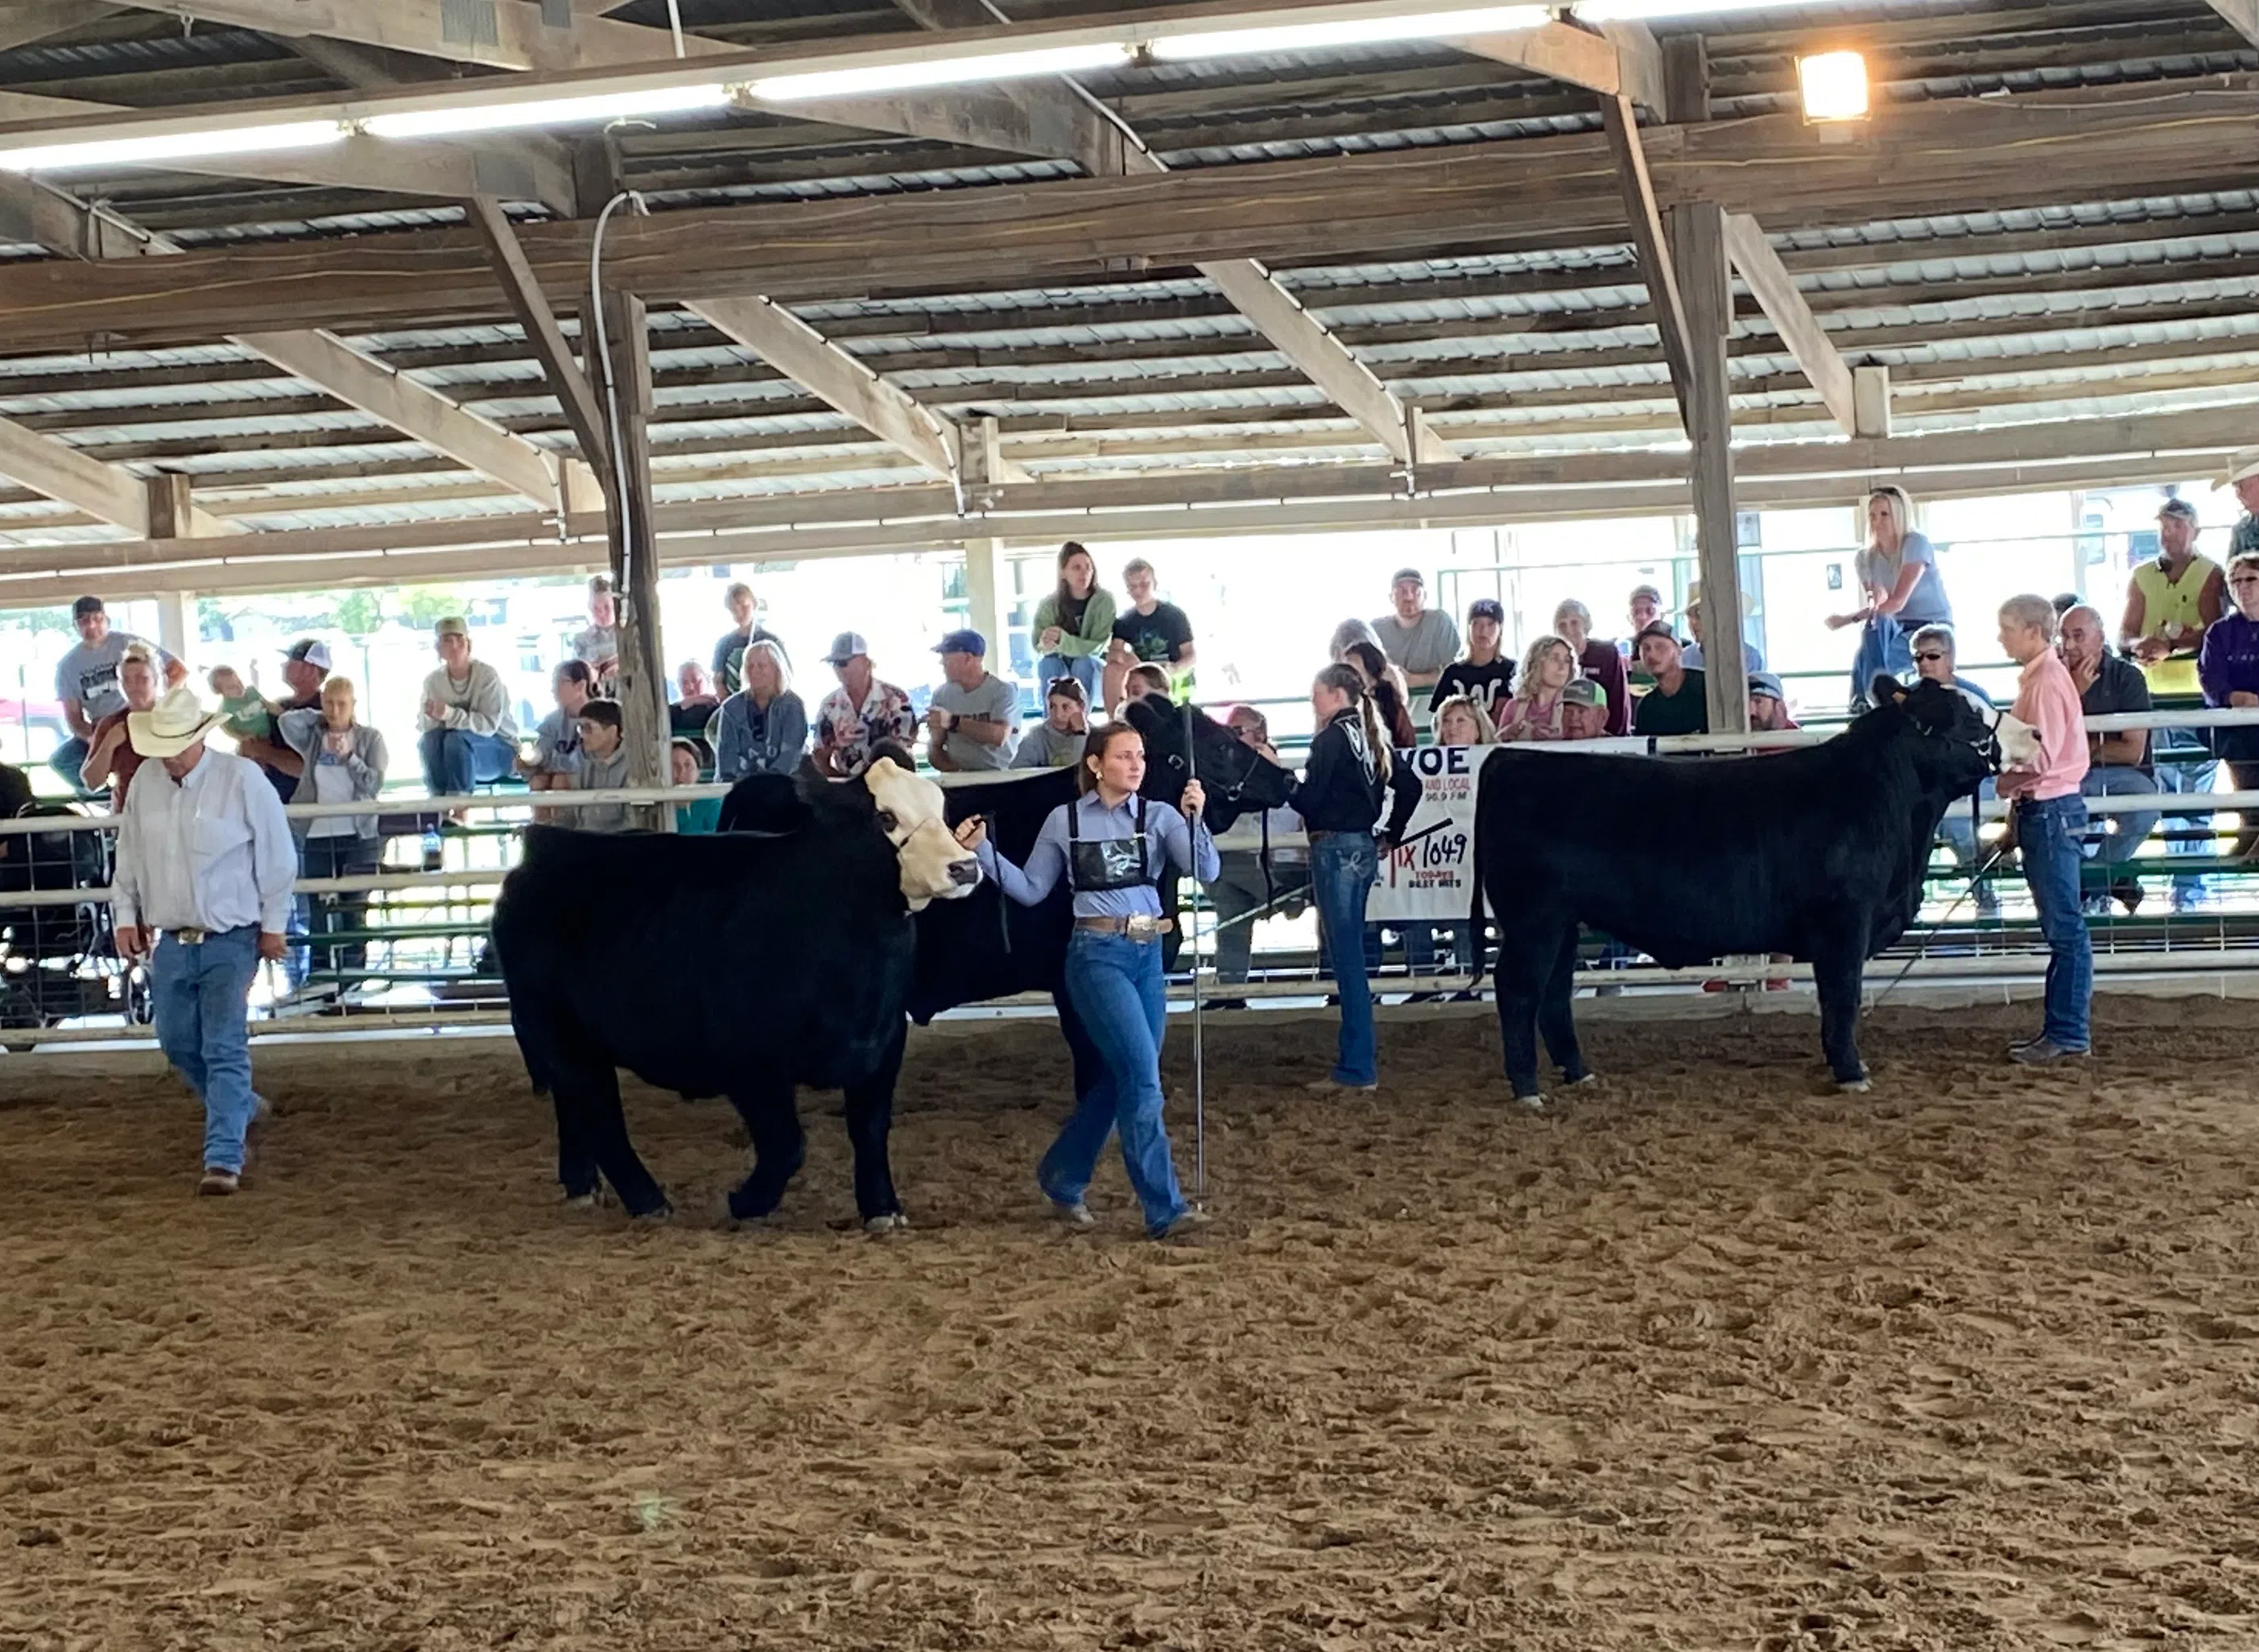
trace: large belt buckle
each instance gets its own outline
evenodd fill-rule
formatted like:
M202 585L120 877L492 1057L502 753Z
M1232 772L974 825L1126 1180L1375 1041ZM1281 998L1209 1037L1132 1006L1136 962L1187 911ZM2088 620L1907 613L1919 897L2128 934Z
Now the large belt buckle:
M1157 917L1146 915L1133 915L1125 919L1123 933L1130 939L1141 941L1151 941L1160 934L1160 920Z
M197 928L180 928L170 932L173 939L180 944L195 945L203 943L209 937L209 931Z

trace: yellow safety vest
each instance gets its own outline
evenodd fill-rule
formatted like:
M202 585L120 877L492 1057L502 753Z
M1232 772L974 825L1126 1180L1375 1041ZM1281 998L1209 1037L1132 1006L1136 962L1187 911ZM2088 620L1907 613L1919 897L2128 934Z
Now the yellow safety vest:
M2193 631L2202 623L2200 600L2206 586L2220 568L2209 557L2193 556L2177 580L2170 579L2161 559L2146 559L2133 571L2133 585L2143 599L2143 635L2175 640ZM2153 694L2189 694L2198 691L2194 657L2181 653L2144 669Z

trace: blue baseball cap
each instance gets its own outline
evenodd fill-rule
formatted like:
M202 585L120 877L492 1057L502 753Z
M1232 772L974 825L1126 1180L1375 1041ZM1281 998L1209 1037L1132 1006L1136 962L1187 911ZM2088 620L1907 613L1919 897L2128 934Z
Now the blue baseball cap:
M978 656L985 656L987 645L985 637L979 631L969 629L961 629L946 633L933 651L937 654L961 652Z

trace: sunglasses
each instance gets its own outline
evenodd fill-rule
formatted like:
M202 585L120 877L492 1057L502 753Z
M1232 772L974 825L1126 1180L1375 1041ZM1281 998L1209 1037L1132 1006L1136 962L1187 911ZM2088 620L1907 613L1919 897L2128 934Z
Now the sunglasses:
M1916 653L1913 657L1916 660L1926 663L1936 663L1943 661L1947 657L1944 653L1938 652L1924 652Z

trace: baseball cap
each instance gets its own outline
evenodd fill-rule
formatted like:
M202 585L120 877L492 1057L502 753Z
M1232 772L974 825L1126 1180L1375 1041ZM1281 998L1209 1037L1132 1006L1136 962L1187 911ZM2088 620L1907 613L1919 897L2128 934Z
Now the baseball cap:
M1406 567L1397 571L1391 581L1392 585L1409 581L1424 587L1424 579L1421 572L1416 568Z
M285 661L309 663L325 672L332 668L331 658L326 644L317 639L303 638L293 644L284 653Z
M1502 603L1494 598L1479 598L1471 603L1468 609L1468 618L1471 622L1477 619L1486 619L1503 625L1504 613Z
M104 603L100 597L93 595L83 595L74 602L71 611L74 619L104 612Z
M1636 635L1635 641L1642 640L1651 636L1666 637L1676 644L1679 640L1674 627L1664 620L1657 619L1643 627Z
M467 622L462 617L451 616L439 619L433 627L433 637L460 636L467 637L468 632Z
M2230 486L2259 474L2259 447L2243 449L2234 454L2229 462L2230 467L2225 482Z
M1571 680L1563 688L1561 696L1563 703L1597 708L1604 703L1605 698L1601 686L1592 678L1580 677Z
M856 657L868 655L869 648L866 639L859 633L848 631L837 634L824 659L824 663L837 666Z
M2175 497L2164 502L2158 513L2160 519L2170 517L2192 522L2198 521L2198 511L2191 502L2184 499Z
M1769 672L1757 672L1748 674L1748 691L1749 694L1768 697L1785 702L1785 695L1782 682L1777 675Z
M959 652L980 656L986 656L987 640L979 631L969 629L961 629L946 633L932 651L938 654Z

